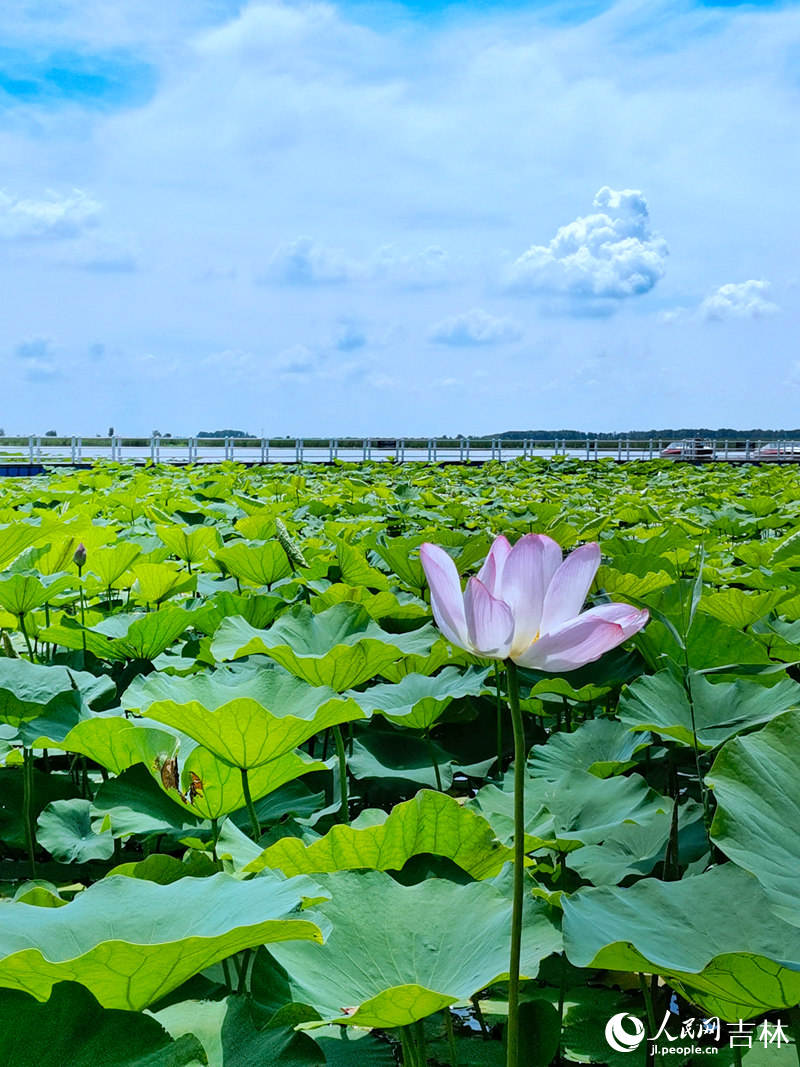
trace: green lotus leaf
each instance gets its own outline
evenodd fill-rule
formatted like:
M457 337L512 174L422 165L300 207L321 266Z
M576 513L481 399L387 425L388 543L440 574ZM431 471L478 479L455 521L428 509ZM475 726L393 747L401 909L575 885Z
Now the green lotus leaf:
M35 748L55 748L85 755L113 773L118 774L137 763L153 764L167 760L175 754L179 742L175 736L163 730L115 715L105 715L81 721L62 738L56 740L50 735L38 735L29 746Z
M772 611L786 595L785 590L775 590L761 593L749 592L740 589L733 588L704 594L698 605L698 611L709 615L737 629L743 630Z
M46 583L34 575L16 573L0 579L0 606L17 617L25 615L51 601L64 590L75 588L76 580L66 574Z
M731 682L711 682L704 676L692 673L689 677L692 699L691 705L686 689L672 671L664 670L655 675L641 677L623 693L618 708L619 719L630 729L636 731L646 730L674 740L683 746L693 747L692 710L696 727L697 747L702 750L711 750L737 734L769 721L791 708L800 706L800 685L786 678L770 688L742 678Z
M385 538L375 545L375 552L391 569L405 586L420 592L426 587L426 581L418 553L419 546L425 538L421 534L410 537Z
M426 604L414 595L402 592L398 594L385 590L375 593L366 587L337 583L329 586L310 602L312 608L317 614L338 603L353 603L362 605L374 621L389 620L400 623L406 620L422 619L429 616L429 610Z
M389 586L387 576L368 563L364 553L359 548L340 539L336 545L337 558L342 580L347 585L365 588L371 590L387 590Z
M219 872L219 866L207 852L191 851L183 859L159 853L152 853L143 860L120 864L108 872L107 877L118 876L143 879L165 885L187 877L207 877Z
M60 982L53 986L50 999L43 1003L23 992L5 991L0 1000L0 1061L15 1067L39 1067L46 1064L80 1067L181 1067L207 1061L203 1047L194 1035L188 1034L174 1041L162 1026L149 1015L102 1008L89 990L74 982Z
M68 728L89 714L89 701L95 703L103 700L115 689L109 678L98 679L85 672L72 670L59 665L34 664L26 660L0 657L0 720L13 726L39 719L48 724L68 724Z
M157 533L160 539L169 550L171 554L190 565L199 563L206 559L209 555L220 547L222 540L218 530L212 526L204 526L184 527L176 525L170 526L157 526Z
M114 840L110 833L97 833L92 827L91 815L92 803L89 799L76 798L71 800L53 801L43 810L37 821L37 840L58 861L69 863L73 862L82 863L94 860L108 860L114 852Z
M597 587L612 595L615 599L629 597L643 598L670 586L674 579L662 570L646 573L640 576L629 572L621 572L611 567L601 566L598 570L595 581Z
M132 569L136 579L133 589L134 595L138 602L146 605L157 606L170 597L194 590L197 579L172 563L138 562Z
M265 653L289 671L312 685L327 685L340 692L360 684L378 675L387 666L406 655L427 655L436 637L433 627L428 625L408 633L391 634L381 629L361 606L342 603L316 615L308 605L301 605L287 612L267 631L257 631L240 619L224 619L212 646L212 654L219 660L238 658L255 653Z
M82 649L85 641L86 648L100 659L111 661L140 660L151 661L172 645L177 638L192 624L192 615L177 606L169 606L146 614L120 614L111 616L92 627L84 629L76 621L66 618L59 624L45 629L40 636L43 640L74 649Z
M203 818L221 818L245 806L241 770L219 759L212 753L199 746L192 751L183 764L180 774L182 796L176 789L169 789L169 795L187 810ZM256 801L296 778L315 771L328 771L328 765L295 752L289 752L248 771L248 781L252 799ZM151 767L151 772L163 786L163 780L159 771Z
M275 582L287 577L291 574L291 567L288 557L276 539L260 542L255 541L230 543L216 551L214 555L218 564L222 564L222 569L236 578L258 586L270 586Z
M326 687L315 688L282 670L247 665L221 669L212 673L179 678L169 675L151 674L130 688L123 697L124 706L143 711L145 716L182 731L222 760L235 767L254 768L289 752L323 729L366 716L359 705Z
M414 886L402 886L382 871L321 874L314 878L332 897L318 908L334 927L325 944L318 951L303 951L301 946L272 945L269 952L278 965L277 971L286 986L287 1000L312 1006L324 1021L367 1027L390 1028L408 1024L467 998L508 973L511 897L489 880L462 885L432 877ZM559 933L544 907L527 898L523 918L522 975L535 978L541 960L561 947Z
M551 734L546 744L533 746L529 755L528 770L532 776L556 780L569 770L584 770L602 779L622 773L634 765L636 753L647 746L650 737L634 734L624 725L611 719L594 719L581 724L577 730L571 733L558 732Z
M427 730L437 722L454 698L480 695L485 685L488 669L468 668L465 672L453 667L449 667L433 677L411 673L396 684L381 684L369 687L365 692L350 694L367 713L379 712L388 720L398 725L414 729Z
M628 888L583 888L570 897L562 897L565 953L574 966L657 974L666 979L679 993L711 1015L730 1021L750 1018L769 1010L790 1008L800 1001L800 931L771 913L770 899L754 877L730 862L704 874L674 882L645 879ZM734 921L709 921L710 916L735 916Z
M307 846L297 838L284 837L244 867L245 871L258 871L264 868L281 869L285 874L327 872L352 869L400 870L411 856L425 853L447 857L477 880L498 875L504 863L513 859L513 851L496 841L493 830L485 820L448 795L423 789L413 799L395 806L390 813L365 812L349 826L335 826L323 837ZM371 818L377 815L383 818L375 824Z
M0 987L27 991L41 1001L47 998L55 982L75 981L89 989L103 1007L139 1011L217 961L243 949L277 941L300 939L322 943L326 921L309 912L304 919L298 915L306 900L320 897L316 886L304 877L286 880L263 876L243 882L222 873L209 878L187 878L165 886L139 879L107 878L89 887L64 908L42 909L11 902L0 908Z
M44 541L56 535L62 525L61 521L53 522L50 518L42 520L41 525L17 520L7 525L0 526L0 568L4 568L23 552L26 548Z
M639 774L602 779L590 773L576 769L568 772L556 781L529 778L524 786L526 850L550 848L563 852L602 842L614 829L625 823L648 825L657 814L672 812L672 801L654 792ZM507 774L503 790L493 785L484 786L469 805L487 818L501 842L510 843L513 839L513 777Z
M224 589L213 594L200 608L193 611L193 624L194 628L210 636L215 634L224 618L241 616L256 629L266 629L286 607L286 602L281 596L264 594L239 595Z
M711 830L712 837L725 854L756 877L769 896L774 912L787 922L796 926L800 925L800 828L796 814L800 805L800 782L797 771L797 755L800 750L800 715L789 713L776 719L758 732L731 740L720 751L706 780L718 802Z
M116 584L129 570L134 561L141 555L141 548L137 545L130 542L120 541L115 544L98 549L92 553L88 560L89 572L97 578L101 588L106 590L116 588Z

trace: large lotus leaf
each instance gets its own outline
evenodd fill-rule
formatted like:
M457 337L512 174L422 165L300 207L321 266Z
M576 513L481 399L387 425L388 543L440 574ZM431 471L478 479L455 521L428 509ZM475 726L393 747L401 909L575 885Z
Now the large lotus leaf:
M615 720L605 719L594 719L581 724L573 733L557 732L552 734L544 745L533 746L529 755L528 768L533 777L540 777L556 780L569 770L581 770L589 772L602 779L622 773L634 764L636 753L649 744L649 737L636 736L625 726Z
M605 779L601 779L590 773L574 769L554 782L543 779L527 779L525 787L525 817L526 849L551 848L567 852L585 845L599 844L616 828L625 823L647 825L659 813L671 812L673 802L650 789L644 779L636 774ZM513 793L510 788L513 779L507 774L503 790L491 785L480 790L471 805L485 815L502 842L513 840Z
M380 712L388 721L413 729L428 730L438 720L453 700L460 697L479 695L484 687L488 669L469 668L464 672L455 667L447 667L439 674L432 677L411 673L397 684L381 684L369 687L365 692L348 694L368 713Z
M199 608L193 611L193 627L210 636L216 633L223 619L237 616L241 616L256 629L263 629L269 626L286 607L286 602L281 596L264 594L239 595L224 589L216 593Z
M689 674L692 704L682 683L670 670L664 670L655 675L641 677L622 695L618 708L619 718L632 730L647 730L672 739L684 746L693 746L692 709L693 703L698 749L710 750L739 733L766 722L800 704L800 685L787 678L768 688L743 678L732 682L711 682L702 675Z
M43 810L37 821L37 840L57 861L82 863L94 860L108 860L113 853L114 841L110 832L98 833L92 828L91 815L92 803L89 799L76 798L69 800L54 801Z
M53 987L50 999L43 1003L23 992L5 990L0 1000L0 1062L17 1067L140 1067L181 1067L207 1061L200 1041L189 1033L174 1041L166 1030L150 1015L101 1007L89 990L74 982L59 982Z
M287 612L267 631L257 631L240 619L224 619L212 646L212 654L219 660L237 658L255 653L265 653L292 673L313 685L328 685L340 692L360 684L380 674L382 669L405 655L427 655L437 635L431 625L403 634L391 634L381 629L361 606L342 603L316 615L308 605L301 605Z
M511 897L490 881L462 885L439 879L427 879L414 886L402 886L385 873L376 872L321 874L314 878L332 897L318 908L334 926L326 943L316 952L303 951L300 946L271 946L271 954L283 971L291 1001L311 1005L324 1020L366 1027L390 1028L408 1024L469 997L509 972ZM524 915L521 973L530 978L537 974L540 961L560 948L560 936L546 909L527 898Z
M310 602L312 609L318 613L336 604L344 602L360 604L375 621L390 620L396 622L426 618L429 614L429 608L424 602L414 595L402 592L398 594L385 590L375 593L371 592L366 586L355 586L338 583L329 586Z
M279 669L267 669L244 665L243 667L223 668L211 673L179 678L170 675L152 674L132 686L124 695L123 706L144 710L146 716L181 731L234 767L254 768L287 753L324 729L366 716L354 700L342 698L328 687L315 688Z
M660 974L686 998L712 1015L728 1020L746 1019L766 1011L792 1007L800 1001L800 931L771 913L770 900L755 878L730 862L704 874L670 883L647 878L626 889L614 888L581 889L571 897L563 897L565 952L575 966Z
M193 591L196 586L196 578L177 566L166 562L139 562L132 567L136 580L133 590L136 599L141 603L153 606L159 605L165 600L178 594Z
M716 619L709 615L698 612L690 628L686 644L689 666L695 670L714 668L730 665L761 665L768 666L771 662L765 643L751 633L745 633ZM637 643L647 650L649 661L654 662L662 655L675 659L680 655L674 638L658 619L652 618L648 626L637 638Z
M85 755L114 774L118 774L137 763L151 764L157 761L165 761L174 755L178 744L177 737L163 730L114 715L105 715L81 721L62 738L56 739L50 734L39 734L30 742L32 748L54 748Z
M17 617L25 615L51 601L56 596L67 589L73 588L76 580L67 575L61 576L52 581L44 582L38 576L15 573L0 580L0 606Z
M596 587L617 598L624 597L644 598L669 586L673 583L674 579L663 570L647 572L641 575L635 574L628 571L622 572L610 567L603 565L598 570L595 580Z
M215 552L215 558L225 571L237 578L258 586L267 586L291 574L291 565L285 552L276 539L260 543L256 541L229 544Z
M75 620L64 618L60 624L49 627L41 633L42 639L68 648L82 649L85 641L87 649L100 659L112 661L138 660L151 661L168 648L192 623L192 616L177 606L168 606L160 610L142 614L114 615L90 628L83 629Z
M92 553L88 561L89 571L97 577L100 587L105 590L116 587L116 583L128 571L132 564L141 555L141 549L138 545L128 542L120 541L115 544L99 549ZM132 575L129 582L133 582Z
M427 676L432 675L442 667L448 665L466 665L475 664L476 660L469 653L454 646L443 638L439 638L427 653L404 656L381 668L381 675L387 682L398 683L409 674L415 673Z
M264 1010L247 996L232 996L219 1000L184 1000L157 1011L155 1017L176 1039L193 1034L202 1042L210 1067L316 1067L327 1062L319 1046L309 1035L295 1031L291 1025L264 1025ZM363 1042L352 1040L346 1043L357 1048ZM395 1067L392 1056L388 1067Z
M165 786L162 768L150 767L151 772L172 798L187 810L203 818L221 818L245 806L245 800L241 772L199 745L189 754L180 771L180 789ZM328 765L295 752L290 752L248 771L248 782L253 802L300 776L316 771L328 771Z
M212 526L204 526L184 527L176 525L157 527L157 532L160 539L169 550L171 554L190 564L195 564L203 561L213 551L221 546L221 538L218 530Z
M717 592L704 594L698 605L698 611L705 613L737 629L741 630L769 614L786 595L785 590L774 590L762 593L748 592L734 587Z
M244 882L222 873L209 878L187 878L165 886L140 879L107 878L82 891L67 907L47 909L11 902L0 908L0 987L25 990L40 1000L47 998L54 982L75 981L88 988L104 1007L139 1011L217 961L243 949L275 941L299 939L323 942L325 921L312 913L298 917L305 901L321 897L317 887L304 877L286 880L263 876Z
M24 722L40 718L52 723L67 723L71 726L89 712L83 690L85 686L87 696L94 700L102 699L113 685L108 678L99 683L94 676L58 665L40 665L21 659L0 657L0 720L17 727Z
M352 869L400 870L410 857L421 853L447 857L477 880L498 875L504 863L514 859L512 850L498 842L490 825L481 817L460 805L456 799L439 792L421 790L413 799L395 806L389 814L381 812L378 823L363 818L377 813L364 813L350 826L337 825L321 838L307 846L297 838L285 837L268 848L255 860L247 864L245 871L256 871L266 868L282 870L285 874L327 872Z
M424 537L420 535L408 537L385 538L375 546L375 552L392 570L405 585L417 591L422 592L427 584L418 553L418 548Z
M0 568L4 568L27 548L55 536L62 525L61 520L53 521L49 516L43 518L40 524L16 520L7 525L0 527Z
M343 583L353 586L359 586L372 590L388 590L389 583L386 575L369 564L363 551L357 547L339 538L336 548L337 559Z
M734 739L727 743L718 755L706 780L713 790L717 800L717 807L711 830L712 837L725 854L755 875L769 896L775 913L792 925L800 926L800 825L797 814L800 809L800 780L797 769L797 761L800 750L800 716L789 712L756 733Z

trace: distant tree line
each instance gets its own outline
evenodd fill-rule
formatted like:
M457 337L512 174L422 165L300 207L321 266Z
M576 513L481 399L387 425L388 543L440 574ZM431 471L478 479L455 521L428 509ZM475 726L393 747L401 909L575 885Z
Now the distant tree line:
M768 438L800 438L800 429L747 429L725 428L712 429L708 428L668 428L666 429L632 430L622 430L610 432L600 432L570 429L552 430L514 430L491 435L506 440L534 439L539 440L583 439L588 438L600 440L616 440L620 438L633 440L705 438L715 440L754 440Z

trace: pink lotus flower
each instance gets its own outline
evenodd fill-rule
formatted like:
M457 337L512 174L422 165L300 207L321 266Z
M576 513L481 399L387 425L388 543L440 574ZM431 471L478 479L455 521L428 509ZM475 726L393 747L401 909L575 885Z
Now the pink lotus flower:
M431 591L432 610L439 629L453 643L481 657L513 660L517 665L549 671L570 671L593 661L640 630L648 621L649 613L622 603L607 604L581 611L602 557L598 543L588 543L574 550L563 560L561 547L547 535L526 534L513 547L503 535L496 538L477 577L470 578L463 595L455 563L443 549L427 542L420 547L420 557Z

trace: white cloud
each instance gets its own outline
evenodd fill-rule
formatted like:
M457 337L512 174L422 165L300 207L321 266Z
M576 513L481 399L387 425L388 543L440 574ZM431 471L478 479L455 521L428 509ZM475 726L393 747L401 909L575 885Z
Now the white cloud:
M446 318L434 326L429 333L429 339L437 343L455 346L468 346L491 345L512 342L520 339L522 332L518 324L509 318L495 317L480 309L473 309L463 314Z
M729 283L721 286L703 301L699 310L701 316L706 320L717 321L734 318L759 318L773 315L780 310L777 304L767 299L770 288L769 282L753 279L740 283Z
M596 194L593 205L598 211L559 228L554 238L546 246L534 245L516 260L509 269L506 280L509 288L516 291L548 293L575 298L620 300L648 292L664 275L664 262L668 251L665 241L651 231L647 204L641 192L636 190L617 191L605 186Z
M258 280L298 285L337 284L352 280L363 275L363 270L357 262L348 258L341 250L327 247L313 241L310 237L304 236L280 246L274 252L264 275Z
M70 194L59 194L50 191L43 199L21 199L0 190L0 239L14 240L61 239L75 238L98 224L101 205L79 189L74 189Z

